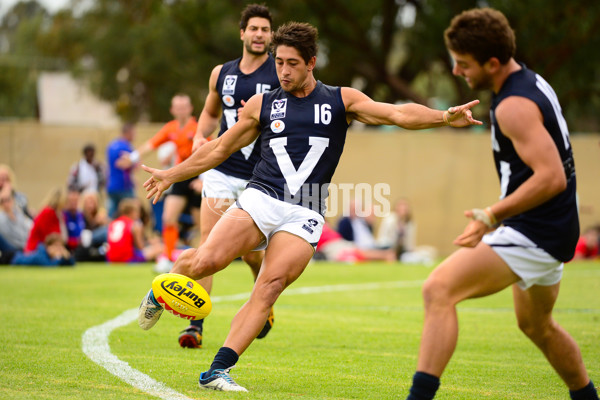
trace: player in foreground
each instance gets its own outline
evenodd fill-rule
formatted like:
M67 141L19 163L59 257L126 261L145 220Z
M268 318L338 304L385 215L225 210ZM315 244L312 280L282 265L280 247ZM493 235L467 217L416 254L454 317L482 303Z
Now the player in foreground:
M471 89L489 89L493 91L491 111L492 143L496 167L501 183L501 200L488 207L464 212L471 221L454 243L462 247L437 267L424 284L425 318L417 368L407 400L433 399L439 386L439 380L455 349L458 333L456 304L463 300L489 295L512 285L515 311L519 327L540 349L569 388L572 399L599 399L585 369L579 348L571 336L553 320L552 312L558 293L564 262L572 258L579 234L578 212L576 202L576 177L568 130L554 91L544 79L514 60L515 36L504 15L496 10L484 8L466 11L454 18L445 33L445 43L455 63L453 74L464 77Z
M272 18L269 9L265 5L251 4L242 11L240 22L240 36L243 43L242 57L217 66L212 71L209 82L209 92L198 122L198 127L194 141L194 151L207 142L207 138L214 132L221 118L219 136L236 123L238 118L238 110L252 95L265 92L279 87L274 58L268 54L272 33ZM200 209L200 245L205 241L213 227L230 205L234 203L245 188L252 175L252 171L259 158L260 146L260 138L235 153L217 167L203 174L203 186L202 205ZM202 344L203 319L192 322L179 336L179 343L182 347L197 348ZM255 280L258 275L264 255L264 251L252 251L243 255L242 259L250 266ZM275 321L272 310L258 338L262 338L266 336ZM199 282L210 295L212 286L212 275L204 278Z
M217 139L203 145L186 161L170 169L163 171L143 166L152 176L143 184L155 202L172 183L191 177L215 167L235 152L262 136L261 155L247 188L225 215L221 217L202 246L182 252L171 271L197 279L214 274L227 266L235 258L252 250L266 248L264 260L250 297L233 319L229 334L208 370L200 375L199 383L202 388L229 391L247 391L232 380L228 373L262 329L271 308L283 290L298 278L312 257L324 223L323 215L327 188L341 155L349 122L356 120L373 125L395 125L409 129L424 129L448 125L459 127L482 123L473 119L470 109L478 100L440 112L417 104L395 105L375 102L358 90L346 87L331 87L317 81L313 75L317 50L317 29L308 24L292 22L282 26L274 33L272 46L281 87L273 91L253 96L242 110L238 122ZM140 305L138 323L144 329L152 328L163 311L150 290Z

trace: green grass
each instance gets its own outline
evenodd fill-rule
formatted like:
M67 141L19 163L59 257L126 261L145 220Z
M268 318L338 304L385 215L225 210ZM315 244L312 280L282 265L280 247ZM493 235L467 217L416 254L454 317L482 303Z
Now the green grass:
M143 331L133 322L113 331L108 339L112 353L132 367L191 399L404 399L415 368L423 316L420 283L432 270L424 267L377 263L357 265L313 263L275 306L276 325L267 338L254 342L232 372L236 381L250 390L247 395L201 391L197 386L198 373L206 369L226 336L231 319L244 301L216 302L205 326L204 348L200 350L180 349L176 339L186 322L166 313L151 331ZM80 264L73 268L53 269L0 267L0 399L141 399L156 398L129 385L90 360L82 351L82 335L90 328L104 323L137 306L149 287L154 275L149 264L136 267L120 267L101 264ZM496 295L463 303L459 308L461 328L458 347L444 375L437 399L565 399L568 395L563 384L536 348L516 328L510 289ZM600 383L600 262L577 262L566 267L555 317L577 340L592 378ZM213 298L251 291L251 276L248 268L238 262L216 276ZM293 290L301 287L405 281L407 286L295 295Z

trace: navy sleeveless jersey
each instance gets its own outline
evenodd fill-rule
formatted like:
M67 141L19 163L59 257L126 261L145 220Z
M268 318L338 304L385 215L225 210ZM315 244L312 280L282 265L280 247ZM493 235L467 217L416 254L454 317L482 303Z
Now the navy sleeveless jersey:
M343 150L348 126L345 107L342 100L340 88L325 85L318 81L314 90L306 97L298 98L280 88L263 95L260 117L261 137L261 155L248 186L260 190L273 197L289 203L300 205L323 214L325 213L325 201L328 195L328 187L337 166Z
M219 136L237 122L237 109L242 107L241 100L246 101L255 94L267 92L280 86L277 76L273 57L269 55L268 59L256 70L250 74L244 74L239 68L240 58L228 62L223 65L218 78L216 87L221 99L223 112ZM232 154L227 160L215 168L225 174L246 180L250 178L254 167L259 158L260 136L257 141Z
M537 104L543 116L544 126L554 141L561 158L568 183L566 190L544 203L532 209L503 221L504 225L512 227L523 234L555 258L563 262L572 259L579 236L579 224L576 194L576 177L572 149L569 139L568 128L556 95L551 86L540 76L522 65L522 69L511 74L504 83L499 93L493 96L490 114L492 123L492 144L495 162L501 185L501 199L513 192L534 173L519 157L511 141L502 133L496 120L494 111L501 101L510 96L518 96L528 98Z

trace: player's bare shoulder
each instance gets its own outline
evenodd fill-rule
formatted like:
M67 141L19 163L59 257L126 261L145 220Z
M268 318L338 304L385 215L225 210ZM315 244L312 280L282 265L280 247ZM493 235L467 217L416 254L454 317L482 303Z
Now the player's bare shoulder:
M217 91L216 90L217 84L219 76L223 66L223 64L219 64L214 67L211 72L209 79L209 89Z
M356 89L349 87L341 87L341 92L342 100L348 112L352 106L358 103L366 101L372 101L367 95L360 91Z
M348 123L352 120L357 119L359 114L361 113L364 108L362 106L373 101L370 97L358 90L350 87L341 87L341 93L342 101L344 105L346 110L346 114Z
M260 117L260 114L264 93L257 93L251 97L244 105L239 116L240 119L245 118L250 118L258 122Z
M532 128L542 126L543 124L543 118L540 110L536 103L527 98L519 96L511 96L504 99L499 103L494 112L496 120L502 131L507 137L518 137L527 134Z

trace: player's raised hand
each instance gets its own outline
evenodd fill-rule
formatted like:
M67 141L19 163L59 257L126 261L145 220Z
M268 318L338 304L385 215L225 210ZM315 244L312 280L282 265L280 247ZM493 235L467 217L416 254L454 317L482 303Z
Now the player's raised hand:
M465 104L448 108L448 110L444 112L444 121L449 125L453 127L464 127L470 125L481 125L484 123L473 118L471 108L476 105L481 101L478 100L474 100Z
M147 200L154 196L153 205L157 203L163 193L173 184L166 179L166 171L157 169L142 165L141 167L147 172L152 175L148 180L144 182L143 186L147 192Z

